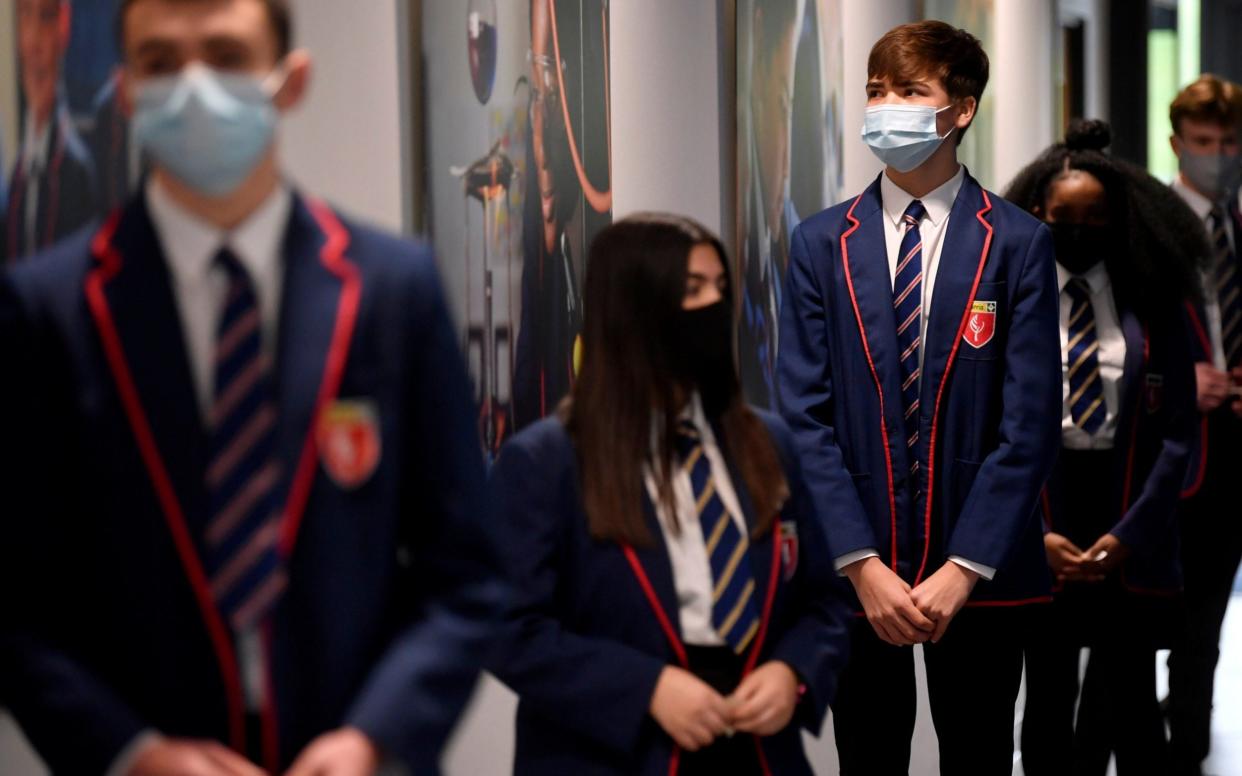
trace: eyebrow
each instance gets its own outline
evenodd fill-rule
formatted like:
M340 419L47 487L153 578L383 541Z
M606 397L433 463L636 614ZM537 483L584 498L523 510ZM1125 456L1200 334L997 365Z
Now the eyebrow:
M925 87L930 85L928 81L921 79L906 79L898 81L894 81L891 87L896 88L918 86L923 86ZM884 88L886 81L878 79L872 79L867 82L866 89L877 89Z

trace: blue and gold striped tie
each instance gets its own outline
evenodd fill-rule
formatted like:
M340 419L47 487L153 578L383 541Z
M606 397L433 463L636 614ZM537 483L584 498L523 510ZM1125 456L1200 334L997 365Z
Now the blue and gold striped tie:
M1084 279L1075 277L1067 285L1065 290L1071 300L1066 349L1067 376L1069 383L1069 395L1066 403L1070 408L1073 423L1088 434L1094 434L1105 422L1107 410L1104 400L1098 353L1099 344L1089 286Z
M689 476L710 564L713 586L712 622L718 634L735 653L742 654L752 642L759 628L760 619L755 601L755 583L748 552L748 540L725 507L716 489L710 462L704 453L698 429L691 421L681 421L678 429L677 448L683 469Z
M1238 276L1236 255L1230 245L1226 228L1226 216L1220 205L1214 206L1210 214L1214 262L1213 277L1215 295L1219 304L1221 319L1222 343L1227 366L1232 367L1242 364L1242 285Z
M917 473L919 464L915 451L919 438L921 367L920 359L923 280L922 244L919 223L926 211L920 200L913 200L902 215L903 234L893 285L898 348L902 379L902 394L907 446L911 453L911 473Z

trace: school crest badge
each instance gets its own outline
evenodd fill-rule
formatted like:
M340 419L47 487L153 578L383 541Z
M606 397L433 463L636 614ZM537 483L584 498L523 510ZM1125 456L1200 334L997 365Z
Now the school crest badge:
M797 527L795 521L779 521L779 540L781 544L781 560L783 579L787 582L793 579L797 569L799 550Z
M996 301L973 301L971 311L963 337L967 343L976 349L980 349L990 342L995 334L997 305Z
M323 410L316 425L316 442L324 469L331 479L344 490L353 490L366 483L377 468L381 455L381 439L377 409L373 401L352 399L334 401Z

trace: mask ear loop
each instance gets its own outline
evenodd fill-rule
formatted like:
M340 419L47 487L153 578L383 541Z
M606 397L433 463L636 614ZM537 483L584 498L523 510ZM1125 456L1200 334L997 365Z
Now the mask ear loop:
M284 88L288 81L290 74L290 70L288 69L286 59L282 58L280 62L275 65L271 72L261 81L261 87L270 99L274 99L277 94Z

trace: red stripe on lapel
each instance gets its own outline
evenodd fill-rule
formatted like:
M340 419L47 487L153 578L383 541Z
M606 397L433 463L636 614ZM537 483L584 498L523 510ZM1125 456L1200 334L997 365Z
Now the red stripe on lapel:
M689 664L687 653L676 631L659 601L648 576L632 546L623 543L622 550L642 590L650 605L665 636L673 650L680 666L688 670Z
M926 496L923 557L913 586L920 584L926 569L930 547L931 522L934 500L936 445L939 413L944 392L951 374L955 359L970 319L972 307L978 289L989 252L994 233L993 228L985 217L991 210L992 206L986 190L980 188L985 206L977 212L976 217L987 233L984 242L972 287L945 368L937 393L933 410L928 450L927 492Z
M87 274L85 289L88 305L100 337L105 356L130 426L174 543L178 556L191 587L215 654L225 690L230 744L238 753L246 750L244 705L239 671L231 637L212 597L204 571L170 478L156 443L134 382L104 290L122 267L124 259L111 243L120 220L118 211L96 235L92 243L92 252L99 264Z
M1181 499L1191 498L1197 494L1203 485L1207 465L1209 424L1207 415L1201 412L1201 424L1199 444L1200 461L1196 473L1195 481L1182 490L1180 494ZM1210 356L1213 349L1209 338L1197 311L1192 303L1186 301L1185 305L1193 328L1205 353Z
M316 403L286 504L280 549L284 558L291 556L302 521L316 471L317 447L314 430L322 411L337 395L347 361L360 301L361 283L357 268L343 253L349 243L349 235L331 210L320 201L308 198L305 203L326 238L320 256L322 264L341 280L342 285L336 313L335 326Z
M968 601L964 606L967 608L997 608L1023 606L1030 605L1052 603L1054 599L1051 595L1014 600L980 601Z
M859 330L864 353L874 380L879 402L881 435L887 471L891 531L891 567L896 573L898 563L897 540L897 520L895 504L894 479L885 408L883 387L870 350L865 327L861 315L849 265L848 238L859 228L861 223L853 214L863 195L859 195L851 205L845 216L853 225L841 235L840 242L842 261L846 282Z

